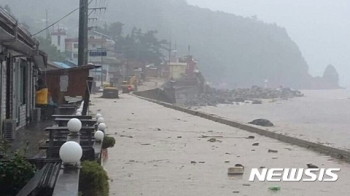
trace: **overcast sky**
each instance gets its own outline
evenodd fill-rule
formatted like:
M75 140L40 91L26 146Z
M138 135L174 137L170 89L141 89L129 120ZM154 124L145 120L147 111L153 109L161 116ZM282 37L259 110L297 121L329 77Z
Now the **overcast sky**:
M321 76L325 68L328 64L333 64L339 72L342 86L350 86L350 0L187 0L189 4L196 5L200 7L227 12L249 17L255 15L261 20L268 23L275 23L286 28L290 36L298 45L309 66L310 73L314 76Z

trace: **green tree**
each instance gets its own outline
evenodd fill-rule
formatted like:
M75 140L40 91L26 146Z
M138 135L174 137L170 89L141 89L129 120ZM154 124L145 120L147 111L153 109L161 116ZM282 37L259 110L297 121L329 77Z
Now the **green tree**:
M39 46L40 50L42 50L48 54L48 57L50 61L64 61L66 59L64 54L57 50L57 48L53 45L51 44L51 40L47 38L39 37L37 38L40 44Z
M157 65L161 63L163 56L164 58L163 51L164 45L166 45L168 41L164 40L160 40L156 37L157 31L153 30L143 33L141 29L134 28L131 32L131 33L126 36L125 40L122 40L125 42L120 43L119 41L119 44L125 48L127 49L123 52L125 52L125 56L129 59L132 59L144 62L145 63L153 63Z
M114 39L117 40L121 38L123 32L123 28L124 24L120 22L115 22L111 24L110 24L108 28L109 35Z

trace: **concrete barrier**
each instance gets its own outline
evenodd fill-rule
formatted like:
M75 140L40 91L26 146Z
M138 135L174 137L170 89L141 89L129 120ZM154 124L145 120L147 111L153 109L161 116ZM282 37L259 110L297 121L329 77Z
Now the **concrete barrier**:
M170 97L166 95L166 93L162 90L158 88L155 89L154 89L143 91L137 91L132 93L137 96L147 98L153 100L157 100L162 102L173 103L173 102Z
M233 127L241 129L246 131L264 136L284 142L306 148L323 154L328 155L333 157L350 163L350 152L345 150L335 148L316 143L301 139L277 133L252 125L245 124L243 123L230 120L223 117L218 116L188 109L171 104L164 102L139 96L136 97L146 100L163 106L169 108L186 113L204 118L210 120L223 124Z

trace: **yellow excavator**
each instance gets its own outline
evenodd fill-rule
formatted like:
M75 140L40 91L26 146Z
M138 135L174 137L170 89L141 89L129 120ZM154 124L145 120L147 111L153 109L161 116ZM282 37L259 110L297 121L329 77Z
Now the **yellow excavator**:
M129 80L123 81L123 84L121 85L122 91L122 93L129 93L133 91L137 91L137 86L138 80L136 76L131 76L127 79Z
M118 89L109 83L104 83L103 86L103 93L102 97L105 98L119 98L119 93Z

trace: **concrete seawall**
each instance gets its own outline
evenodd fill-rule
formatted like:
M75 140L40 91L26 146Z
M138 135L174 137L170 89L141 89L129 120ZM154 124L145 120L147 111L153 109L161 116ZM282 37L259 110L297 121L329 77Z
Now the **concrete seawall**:
M309 149L323 154L328 155L333 157L350 163L350 152L343 150L331 147L301 139L277 133L252 125L250 125L239 122L232 121L219 116L209 114L188 109L164 102L146 97L141 96L137 96L137 97L163 106L169 108L179 111L183 112L217 122L223 124L233 127L241 129L249 132L254 133L288 143Z

